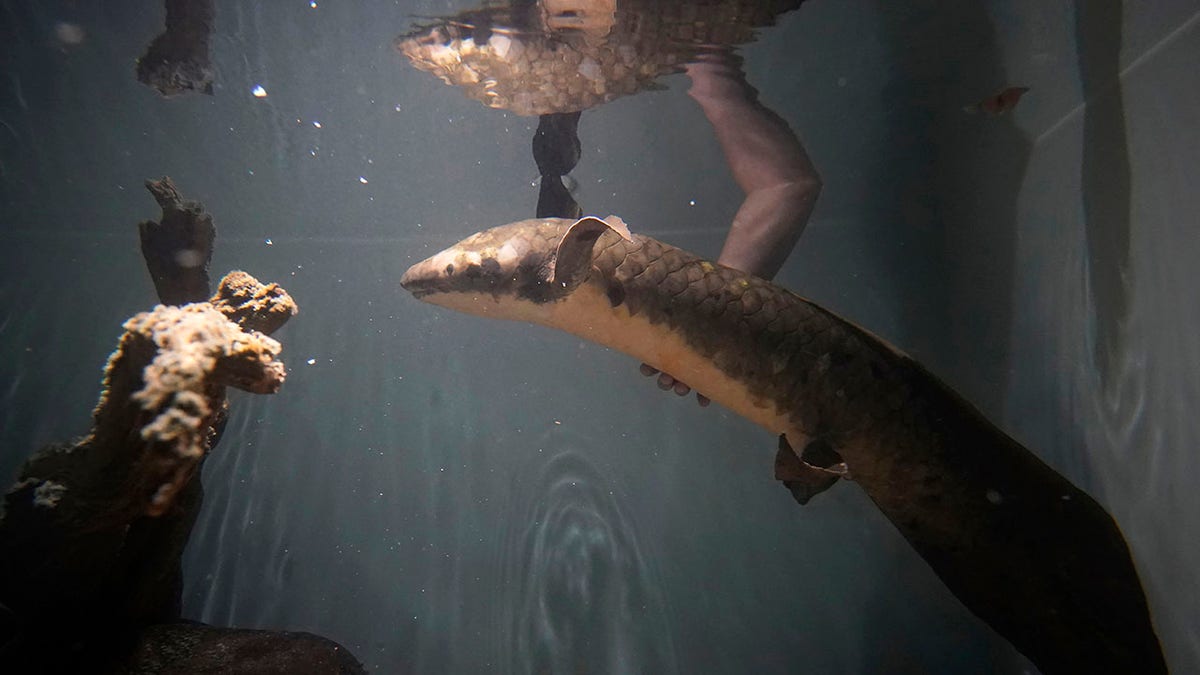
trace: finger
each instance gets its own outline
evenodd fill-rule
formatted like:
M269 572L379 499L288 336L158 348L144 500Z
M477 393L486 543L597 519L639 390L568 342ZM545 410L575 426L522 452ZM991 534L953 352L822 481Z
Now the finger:
M689 386L682 382L676 380L673 387L674 392L679 396L686 396L691 390Z
M707 407L711 403L711 399L697 392L696 395L698 404L702 407Z
M642 363L639 368L642 375L649 377L659 373L659 370L654 368L646 363Z
M661 373L658 378L657 381L659 388L663 390L669 390L673 388L675 381L673 377L665 373Z

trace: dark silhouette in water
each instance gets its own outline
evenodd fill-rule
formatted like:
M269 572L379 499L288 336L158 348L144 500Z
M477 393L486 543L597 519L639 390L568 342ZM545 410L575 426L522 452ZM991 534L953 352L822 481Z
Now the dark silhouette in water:
M1083 135L1081 164L1082 203L1088 254L1088 284L1095 316L1095 332L1092 347L1093 361L1107 388L1116 374L1118 355L1122 353L1121 339L1129 308L1130 266L1131 173L1119 60L1122 42L1122 2L1080 2L1075 3L1075 32L1083 100Z
M137 79L166 97L174 96L192 91L213 95L214 72L209 51L214 24L215 9L213 0L165 0L166 16L164 32L154 39L137 62L136 71Z
M577 218L582 215L582 210L562 180L576 165L581 155L581 145L578 136L578 125L581 111L562 113L541 114L532 144L533 155L541 177L536 217L552 217Z

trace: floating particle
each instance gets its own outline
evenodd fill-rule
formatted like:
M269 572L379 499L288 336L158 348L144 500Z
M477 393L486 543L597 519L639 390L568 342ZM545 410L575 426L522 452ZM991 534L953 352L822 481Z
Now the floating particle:
M305 362L309 365L315 365L316 361L316 359L314 358L310 358Z
M83 28L77 24L66 22L60 22L55 25L54 31L56 38L64 45L76 45L80 44L84 41L86 34Z
M368 178L367 180L364 176L360 176L359 175L358 180L361 184L368 184Z
M309 3L310 8L315 9L319 6L315 0Z
M323 127L320 122L315 120L312 123L314 127L319 129Z
M259 85L255 85L253 88L251 93L257 98L265 98L269 95L263 86Z
M689 204L690 206L694 206L696 205L696 201L693 199L694 200L689 200Z
M266 238L264 243L268 246L272 246L273 242L271 238Z

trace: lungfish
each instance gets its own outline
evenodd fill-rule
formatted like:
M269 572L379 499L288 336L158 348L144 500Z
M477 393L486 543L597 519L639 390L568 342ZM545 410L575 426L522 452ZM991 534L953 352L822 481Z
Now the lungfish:
M704 395L781 437L776 467L801 502L845 477L862 489L945 584L969 608L1048 674L1085 672L1166 673L1166 667L1130 552L1115 521L1097 502L1000 429L909 356L868 331L779 286L630 231L618 217L526 220L482 231L409 268L400 283L420 300L479 316L528 322L553 327L623 352L686 383Z

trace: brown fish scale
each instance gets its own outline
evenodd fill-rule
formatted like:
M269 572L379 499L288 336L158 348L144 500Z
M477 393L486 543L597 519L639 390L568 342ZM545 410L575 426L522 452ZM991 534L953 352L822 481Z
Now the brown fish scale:
M589 283L620 286L625 307L656 324L663 324L728 376L744 384L758 403L786 416L802 435L829 442L848 464L851 476L962 601L1034 661L1043 672L1166 672L1130 553L1114 522L1099 504L989 422L979 412L915 362L864 331L783 288L715 264L644 236L627 241L610 232L598 239Z
M864 359L844 358L836 365L822 355L870 353L871 347L857 335L835 326L825 312L780 288L643 236L630 243L610 233L599 239L593 261L594 282L622 287L625 303L631 313L645 315L652 323L665 323L699 353L714 362L725 374L749 385L751 392L766 405L774 405L778 413L789 415L805 434L843 440L847 433L861 425L866 408L887 408L884 397L862 398L871 392L872 375ZM847 414L848 395L853 400L854 416ZM875 371L886 374L887 369L880 360Z

